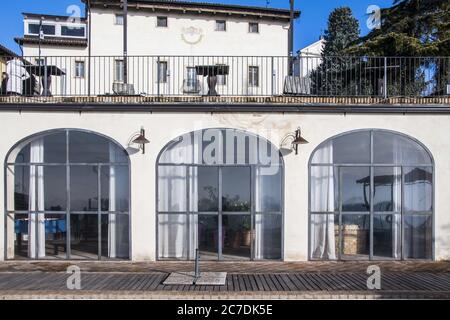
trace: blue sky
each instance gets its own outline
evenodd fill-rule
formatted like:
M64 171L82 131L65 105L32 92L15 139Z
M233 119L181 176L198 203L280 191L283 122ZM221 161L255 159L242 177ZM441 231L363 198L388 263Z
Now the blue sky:
M302 14L301 18L296 22L295 39L295 48L296 50L316 41L326 27L327 19L330 12L335 8L342 6L349 6L352 10L355 17L360 21L361 33L365 35L368 31L366 24L367 16L366 12L369 5L377 5L382 8L390 6L394 0L296 0L296 9L301 10ZM2 7L0 14L0 43L19 53L19 48L12 39L23 34L22 12L42 13L51 14L58 14L65 15L68 7L72 5L82 5L81 0L3 0ZM219 1L209 0L200 0L202 1L231 4L252 5L265 7L267 0L223 0ZM289 0L270 0L269 6L280 8L289 8Z

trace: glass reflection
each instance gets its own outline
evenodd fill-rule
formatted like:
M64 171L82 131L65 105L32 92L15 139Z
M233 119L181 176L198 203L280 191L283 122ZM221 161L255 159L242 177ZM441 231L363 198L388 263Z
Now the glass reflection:
M383 212L401 212L401 167L374 167L374 192L373 196L374 204L374 211Z
M432 193L433 185L432 168L426 167L404 167L404 211L414 211L416 212L421 211L432 211Z
M355 215L342 215L341 244L341 259L369 259L370 243L370 215Z
M397 214L392 215L374 215L373 220L373 253L375 258L386 258L401 259L401 215Z
M99 220L97 214L70 214L70 231L71 259L98 259L98 232Z
M340 169L341 175L341 190L342 212L364 212L370 210L370 169L367 167L343 167Z
M412 216L406 215L404 218L404 252L405 258L410 259L431 259L432 255L432 220L431 215L410 215Z
M232 212L247 212L251 210L250 202L251 200L250 184L251 174L250 167L224 167L222 170L222 210Z
M222 254L226 260L235 260L250 259L252 238L251 225L251 215L222 215L223 235L223 241Z

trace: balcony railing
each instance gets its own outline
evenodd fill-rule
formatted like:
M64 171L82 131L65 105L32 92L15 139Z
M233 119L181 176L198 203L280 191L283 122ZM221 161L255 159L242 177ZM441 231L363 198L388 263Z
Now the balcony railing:
M50 97L109 96L262 96L371 97L385 98L400 97L447 97L450 93L450 57L323 57L302 56L293 58L276 56L129 56L125 58L121 56L45 56L39 57L8 58L2 76L0 95L39 96Z

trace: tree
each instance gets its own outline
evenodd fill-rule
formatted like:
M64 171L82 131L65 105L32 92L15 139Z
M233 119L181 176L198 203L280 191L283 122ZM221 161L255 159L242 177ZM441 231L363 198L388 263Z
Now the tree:
M348 47L345 52L352 55L367 56L410 57L401 59L389 58L392 64L388 64L389 69L385 77L393 80L388 89L389 95L422 95L443 94L446 84L450 82L450 58L436 58L450 56L450 1L446 0L394 0L392 7L381 10L381 28L372 30L368 35L360 38Z
M349 90L352 91L351 78L348 73L351 73L352 59L344 56L344 51L349 45L357 40L360 32L358 20L353 17L351 9L347 7L341 7L335 9L329 16L327 29L324 34L325 45L321 55L322 60L321 64L311 75L313 91L317 92L320 95L331 95L350 94Z

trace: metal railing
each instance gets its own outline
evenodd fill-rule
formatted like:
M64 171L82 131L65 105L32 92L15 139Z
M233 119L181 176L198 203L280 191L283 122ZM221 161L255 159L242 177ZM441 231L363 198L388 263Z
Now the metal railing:
M394 97L431 97L448 96L450 92L450 57L334 57L302 56L293 58L277 56L129 56L125 58L121 56L44 56L40 57L5 58L6 65L3 69L0 95L47 96L148 96L216 95L225 96L309 96L332 97L336 96L377 97L387 98Z

